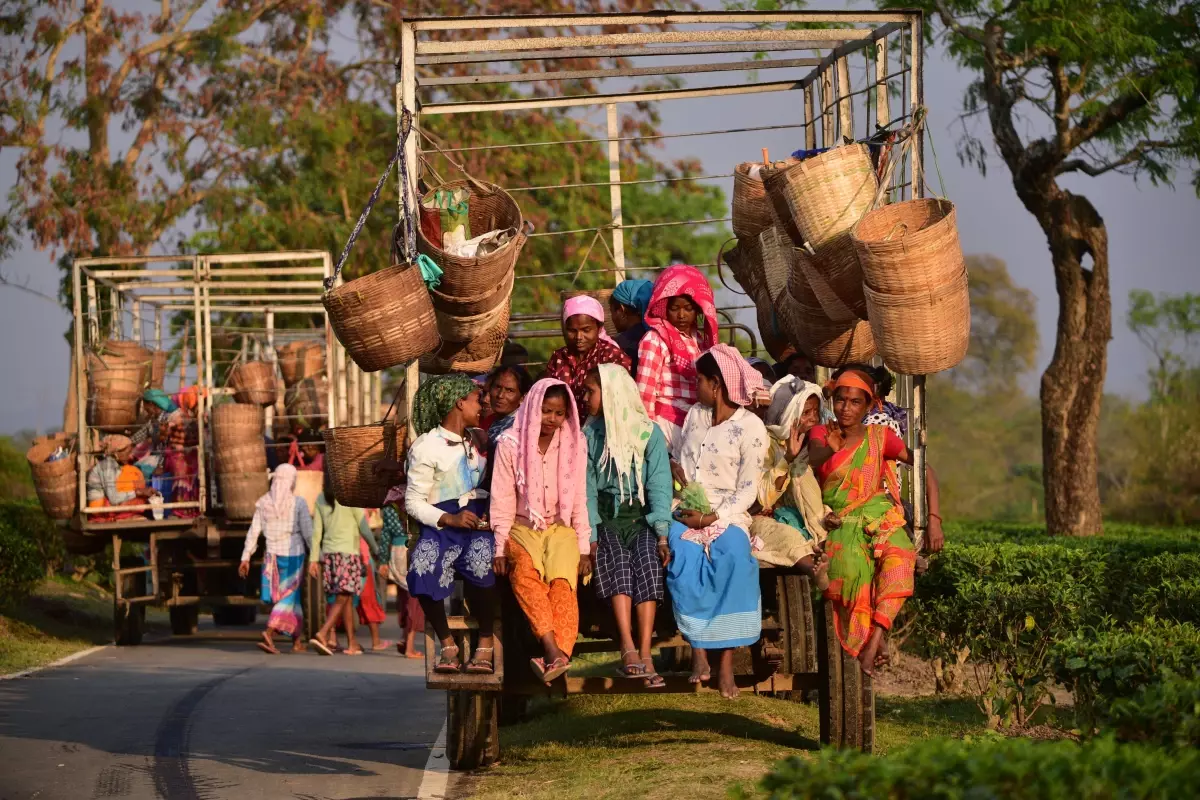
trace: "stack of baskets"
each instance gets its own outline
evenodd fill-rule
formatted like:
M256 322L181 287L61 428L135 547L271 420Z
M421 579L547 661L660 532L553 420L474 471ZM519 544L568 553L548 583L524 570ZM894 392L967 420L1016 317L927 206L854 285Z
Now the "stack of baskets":
M212 408L212 430L214 461L220 494L227 518L231 520L247 520L253 517L255 502L267 491L269 484L264 435L265 411L254 404L225 403Z
M78 509L78 491L76 461L74 453L75 438L66 434L58 434L36 441L26 453L36 492L44 512L50 519L63 520L70 519ZM46 461L61 446L69 452L66 456L55 461Z
M441 242L429 241L423 228L418 235L418 251L433 260L443 271L440 284L430 293L435 314L437 331L442 341L440 348L421 359L421 370L432 373L462 372L485 372L497 362L507 337L516 262L528 237L521 211L514 198L498 186L471 180L452 182L437 188L434 192L468 190L468 214L470 230L475 235L498 230L511 232L511 238L496 251L468 259L445 252Z
M250 361L235 366L230 372L228 384L233 391L236 402L240 403L265 407L273 405L276 399L276 386L274 366L270 362Z
M866 214L853 228L852 238L864 276L864 293L872 330L882 359L891 370L907 374L929 374L952 368L964 358L968 348L970 329L970 304L965 261L957 232L955 206L945 199L916 199L887 205Z
M107 356L91 352L87 359L87 371L88 389L86 415L88 425L104 432L119 433L135 426L138 422L140 400L150 372L149 365L110 352Z

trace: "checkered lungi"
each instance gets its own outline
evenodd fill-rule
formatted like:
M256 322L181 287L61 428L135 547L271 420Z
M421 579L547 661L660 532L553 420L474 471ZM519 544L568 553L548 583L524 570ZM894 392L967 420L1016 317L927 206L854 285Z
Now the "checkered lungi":
M643 530L625 546L615 532L605 527L599 526L596 565L596 588L599 598L608 599L619 594L630 596L635 605L650 601L661 601L664 594L664 582L663 569L657 553L657 538L654 532L648 528Z

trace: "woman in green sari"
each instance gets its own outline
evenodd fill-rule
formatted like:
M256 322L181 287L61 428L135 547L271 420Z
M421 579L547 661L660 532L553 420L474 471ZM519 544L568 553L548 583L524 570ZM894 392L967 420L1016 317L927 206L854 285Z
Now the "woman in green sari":
M844 650L857 658L867 675L887 661L879 652L885 636L913 588L916 550L908 533L895 470L896 462L912 465L912 456L901 437L884 425L866 425L863 421L872 408L879 405L890 389L891 377L885 369L853 364L836 371L831 385L836 422L810 430L809 460L822 487L823 501L832 511L825 519L829 534L824 548L828 561L828 584L824 597L836 606L836 633ZM943 542L938 486L933 470L928 470L929 527L926 542L930 552L940 551Z

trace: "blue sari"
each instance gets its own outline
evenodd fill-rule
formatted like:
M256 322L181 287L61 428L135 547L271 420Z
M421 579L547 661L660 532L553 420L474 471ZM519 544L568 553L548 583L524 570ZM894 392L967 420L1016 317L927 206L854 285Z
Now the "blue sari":
M681 523L672 521L669 535L671 559L667 567L666 580L679 630L693 647L703 649L721 649L753 645L760 638L762 621L758 563L752 555L749 536L739 526L729 526L709 546L707 554L703 545L681 538L689 529Z

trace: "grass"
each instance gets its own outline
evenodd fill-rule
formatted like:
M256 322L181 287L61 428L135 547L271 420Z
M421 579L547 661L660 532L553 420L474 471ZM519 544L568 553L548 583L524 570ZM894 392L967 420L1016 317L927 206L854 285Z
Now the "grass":
M818 750L819 722L816 706L745 694L735 702L724 701L715 692L698 695L645 695L577 696L564 701L544 701L532 710L529 721L501 729L501 763L473 777L464 788L470 797L485 800L507 798L558 800L565 797L626 798L685 796L690 800L726 797L732 785L750 790L776 761L794 754ZM972 700L963 698L879 698L877 702L877 752L888 752L933 735L957 737L984 732L984 719Z
M9 615L0 617L0 676L47 664L93 646L112 642L113 616L112 595L89 582L75 582L65 577L44 580L27 601ZM147 618L147 625L157 627L163 623L166 614L150 609Z

